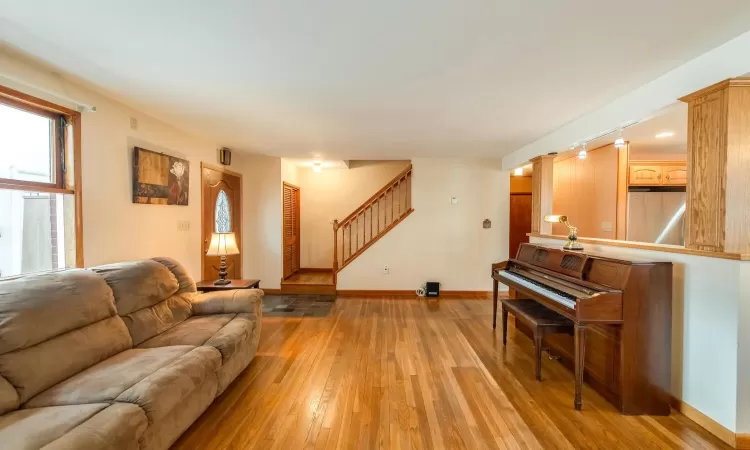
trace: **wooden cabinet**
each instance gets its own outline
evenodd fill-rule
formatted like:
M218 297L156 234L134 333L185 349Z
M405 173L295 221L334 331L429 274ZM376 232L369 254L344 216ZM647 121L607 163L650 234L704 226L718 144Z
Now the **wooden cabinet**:
M629 179L630 185L657 185L661 184L662 172L661 166L657 165L630 165Z
M687 169L686 162L678 161L631 161L629 165L629 170L628 183L632 186L659 186L663 185L682 186L686 185L687 179Z
M667 185L686 185L687 181L687 168L685 164L680 166L662 166L662 175L663 177L662 184Z

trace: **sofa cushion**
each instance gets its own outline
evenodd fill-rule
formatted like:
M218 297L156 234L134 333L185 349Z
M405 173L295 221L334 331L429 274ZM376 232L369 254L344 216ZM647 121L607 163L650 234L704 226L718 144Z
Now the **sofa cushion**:
M19 410L0 416L0 442L3 448L14 449L38 449L60 437L107 407L107 404L90 404L88 405L64 406Z
M222 328L207 341L203 344L215 348L221 353L222 358L222 362L225 362L234 356L245 344L251 340L257 321L255 315L246 313L242 313L233 318L227 325Z
M20 399L16 390L4 377L0 376L0 415L18 408L20 404Z
M58 405L66 405L105 402L112 402L123 392L163 367L191 351L195 347L189 346L174 346L155 349L130 349L101 362L44 391L27 402L22 407L27 408Z
M139 450L139 440L144 434L148 426L148 422L145 414L141 408L135 405L124 403L117 403L111 405L51 443L43 447L42 450L71 450L90 449L113 450Z
M191 317L191 304L190 297L194 294L186 293L174 295L161 302L149 307L141 309L122 317L130 332L134 345L136 345L170 329Z
M72 269L64 271L19 277L15 279L0 282L0 355L38 344L54 337L102 320L116 314L112 292L102 278L85 270Z
M136 404L142 408L145 412L150 424L157 422L167 416L187 397L196 389L207 382L213 385L212 394L216 393L216 373L221 363L221 357L217 350L209 347L198 347L150 375L118 396L115 401Z
M118 434L130 441L137 441L145 430L147 423L145 416L141 410L130 405L111 405L104 403L80 405L58 406L18 410L0 417L0 446L5 449L22 450L37 450L50 444L50 449L103 449L115 447L100 444L111 438L101 439L85 431L94 427L106 426L117 430ZM65 438L70 433L74 439ZM63 445L66 441L74 445Z
M189 292L197 292L195 281L193 279L189 274L185 267L175 260L167 257L157 257L151 259L163 265L170 270L177 280L179 285L177 294Z
M121 318L115 316L64 334L31 347L0 355L0 375L7 379L16 389L22 404L38 393L106 359L130 348L132 344L129 334Z
M122 316L127 315L137 310L152 306L170 297L178 291L179 284L176 278L169 269L162 264L152 260L135 261L118 263L94 267L90 270L100 275L114 292L114 299L118 314Z
M163 347L173 345L190 345L199 346L203 344L234 318L237 314L218 314L220 315L194 316L182 323L138 345L138 348L146 348Z
M132 346L132 341L123 322L116 314L113 293L102 278L86 270L73 269L63 271L24 276L15 279L0 282L0 376L16 389L19 404L47 388L104 359ZM0 410L6 409L12 396L4 382L0 381Z
M194 283L184 269L176 261L166 258L160 258L156 260L145 260L112 264L95 267L90 269L103 277L114 293L114 300L118 314L124 319L135 345L169 329L192 316L192 297L196 295Z

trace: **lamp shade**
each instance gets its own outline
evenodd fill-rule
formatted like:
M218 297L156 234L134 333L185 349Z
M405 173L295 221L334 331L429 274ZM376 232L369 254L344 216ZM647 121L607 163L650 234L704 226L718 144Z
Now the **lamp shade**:
M561 215L548 215L544 217L544 221L550 223L563 223L567 221L567 216Z
M226 233L213 233L209 247L206 253L207 256L218 256L235 255L240 253L236 240L234 232L228 232Z

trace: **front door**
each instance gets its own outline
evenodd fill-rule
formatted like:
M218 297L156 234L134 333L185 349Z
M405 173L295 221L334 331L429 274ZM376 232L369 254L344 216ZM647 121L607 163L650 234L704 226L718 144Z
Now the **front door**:
M227 256L227 279L242 279L242 235L241 212L242 197L241 188L241 175L226 170L220 167L215 167L202 163L201 165L202 195L202 276L204 280L213 280L218 278L218 269L221 257L205 255L213 232L234 232L241 254Z
M299 237L300 231L300 188L287 183L283 183L283 278L285 279L297 272L300 267L300 241Z

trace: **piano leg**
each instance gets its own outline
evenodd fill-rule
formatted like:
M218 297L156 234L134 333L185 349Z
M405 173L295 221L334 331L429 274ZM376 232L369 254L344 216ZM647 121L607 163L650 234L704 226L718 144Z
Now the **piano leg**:
M503 328L502 332L503 340L503 345L506 345L507 341L507 337L508 317L508 311L505 307L501 305L502 326Z
M575 326L574 338L575 344L575 401L574 405L576 410L581 410L582 402L582 391L585 365L584 364L585 358L586 336L586 326L577 324Z
M497 317L498 294L498 281L493 279L493 329L496 329Z
M535 348L535 373L537 382L542 380L541 370L542 350L542 340L543 336L541 331L536 327L535 327L533 336Z

